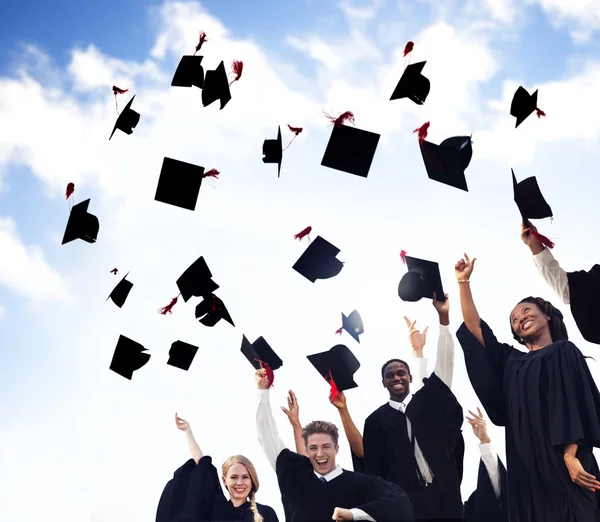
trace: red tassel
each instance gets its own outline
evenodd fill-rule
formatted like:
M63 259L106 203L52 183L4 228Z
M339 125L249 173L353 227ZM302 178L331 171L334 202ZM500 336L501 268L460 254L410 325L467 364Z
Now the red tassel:
M274 379L274 373L270 366L265 362L255 358L256 361L260 363L261 367L261 370L263 367L266 371L266 374L268 386L269 388L273 387Z
M430 121L427 121L420 127L414 130L413 133L418 133L418 137L419 143L420 144L424 142L426 138L428 133L428 129L430 125Z
M209 177L213 177L218 179L218 175L221 173L218 170L214 169L210 169L210 170L204 173L202 177L204 178Z
M400 257L403 263L406 264L407 264L406 258L407 252L405 250L401 250L400 255Z
M355 123L354 114L350 111L346 111L336 118L323 111L325 116L337 127L341 126L346 120L353 124Z
M118 269L116 268L114 268L109 272L115 275L119 274L118 273Z
M204 42L207 41L207 36L205 32L203 31L201 31L199 35L199 41L197 45L196 46L194 55L200 50Z
M326 378L327 382L330 384L331 388L330 394L332 399L335 400L339 396L340 392L333 378L330 369L329 374L329 379Z
M159 313L163 314L161 315L166 315L167 313L172 314L172 309L177 302L178 301L178 297L176 297L172 299L172 300L168 305L160 309L159 308Z
M339 328L337 331L336 329L336 334L341 335L342 335L343 331L343 327Z
M242 61L234 60L232 64L232 72L237 76L230 82L229 86L230 85L236 81L238 81L241 77L243 70L243 63Z
M287 150L291 144L296 138L303 130L303 128L297 127L292 127L292 126L288 124L288 127L291 132L294 133L294 136L283 150Z
M304 237L308 235L312 231L312 227L310 226L308 226L300 232L294 235L294 239L296 239L300 240Z
M531 229L531 234L539 240L542 244L550 249L553 249L555 245L550 239L543 235L539 234L539 233L532 230Z
M414 43L412 41L408 41L405 47L403 56L405 57L412 51L414 47Z
M214 294L212 297L213 298L213 302L211 306L211 312L217 312L218 308L217 307L217 298Z
M542 116L546 117L546 116L545 112L538 108L536 108L536 114L538 118L541 118Z
M128 89L122 89L118 87L113 85L112 89L115 97L115 105L117 113L118 114L120 114L118 110L117 98L117 94L123 94L126 92L128 92Z
M73 193L75 189L75 187L74 183L70 182L67 184L66 191L66 199L68 199Z

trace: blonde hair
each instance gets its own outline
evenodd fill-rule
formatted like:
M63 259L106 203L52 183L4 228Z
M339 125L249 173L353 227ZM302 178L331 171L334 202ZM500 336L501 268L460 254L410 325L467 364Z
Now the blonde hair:
M235 464L238 463L244 466L247 470L250 476L252 483L251 491L248 497L250 502L250 508L254 515L254 522L263 522L263 518L260 514L257 507L255 499L255 495L259 488L259 482L257 473L255 467L249 459L241 455L235 455L230 457L223 463L222 470L223 479L225 478L230 467Z

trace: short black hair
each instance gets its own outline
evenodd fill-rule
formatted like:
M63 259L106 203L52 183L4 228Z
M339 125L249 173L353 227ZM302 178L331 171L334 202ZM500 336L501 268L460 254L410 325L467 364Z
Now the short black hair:
M400 359L392 359L388 361L382 366L381 372L382 378L383 379L384 378L385 370L388 365L394 362L400 363L406 366L409 375L411 375L409 365L404 361Z

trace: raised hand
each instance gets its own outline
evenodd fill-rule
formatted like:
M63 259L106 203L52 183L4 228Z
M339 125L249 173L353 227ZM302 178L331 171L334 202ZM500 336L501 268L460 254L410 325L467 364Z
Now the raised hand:
M465 253L463 258L456 263L455 268L455 273L457 280L469 280L474 268L475 263L477 258L470 260L467 254Z
M414 354L415 355L422 357L423 349L426 343L426 337L428 329L428 325L421 333L416 327L416 320L412 322L405 315L404 317L405 321L409 329L409 340L411 344Z
M523 221L521 225L521 239L531 250L532 254L536 255L543 251L545 247L538 237L531 232L537 233L537 229L534 225L527 221Z
M190 428L190 426L188 422L178 416L177 412L175 415L176 424L177 428L185 432L187 432Z
M339 391L336 396L335 399L332 393L330 393L329 398L330 403L335 406L338 410L345 410L347 407L346 399L344 393L341 391Z
M448 294L444 294L444 300L440 301L437 300L437 295L434 291L433 298L433 305L436 310L439 314L448 314L449 312L450 305L449 304Z
M472 417L465 416L467 420L471 426L475 435L480 441L481 445L482 444L490 443L491 441L487 431L487 425L482 413L478 406L477 410L478 414L473 413L471 410L468 410Z
M299 416L299 407L298 402L294 393L292 390L289 390L287 400L288 404L288 408L281 407L282 411L286 414L292 426L300 425Z
M257 384L258 388L258 389L265 390L269 389L269 384L266 369L262 368L255 371L255 380Z

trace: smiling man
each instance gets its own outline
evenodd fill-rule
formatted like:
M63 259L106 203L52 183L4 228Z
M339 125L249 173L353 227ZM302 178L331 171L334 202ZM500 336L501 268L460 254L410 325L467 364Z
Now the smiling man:
M412 506L405 492L397 485L380 478L344 470L336 462L338 450L338 429L334 424L324 421L313 421L302 430L307 456L290 451L280 439L269 401L269 384L264 370L256 370L255 377L259 390L259 403L257 411L257 425L259 441L269 461L276 472L287 522L302 522L335 520L339 521L362 520L377 522L414 522Z

